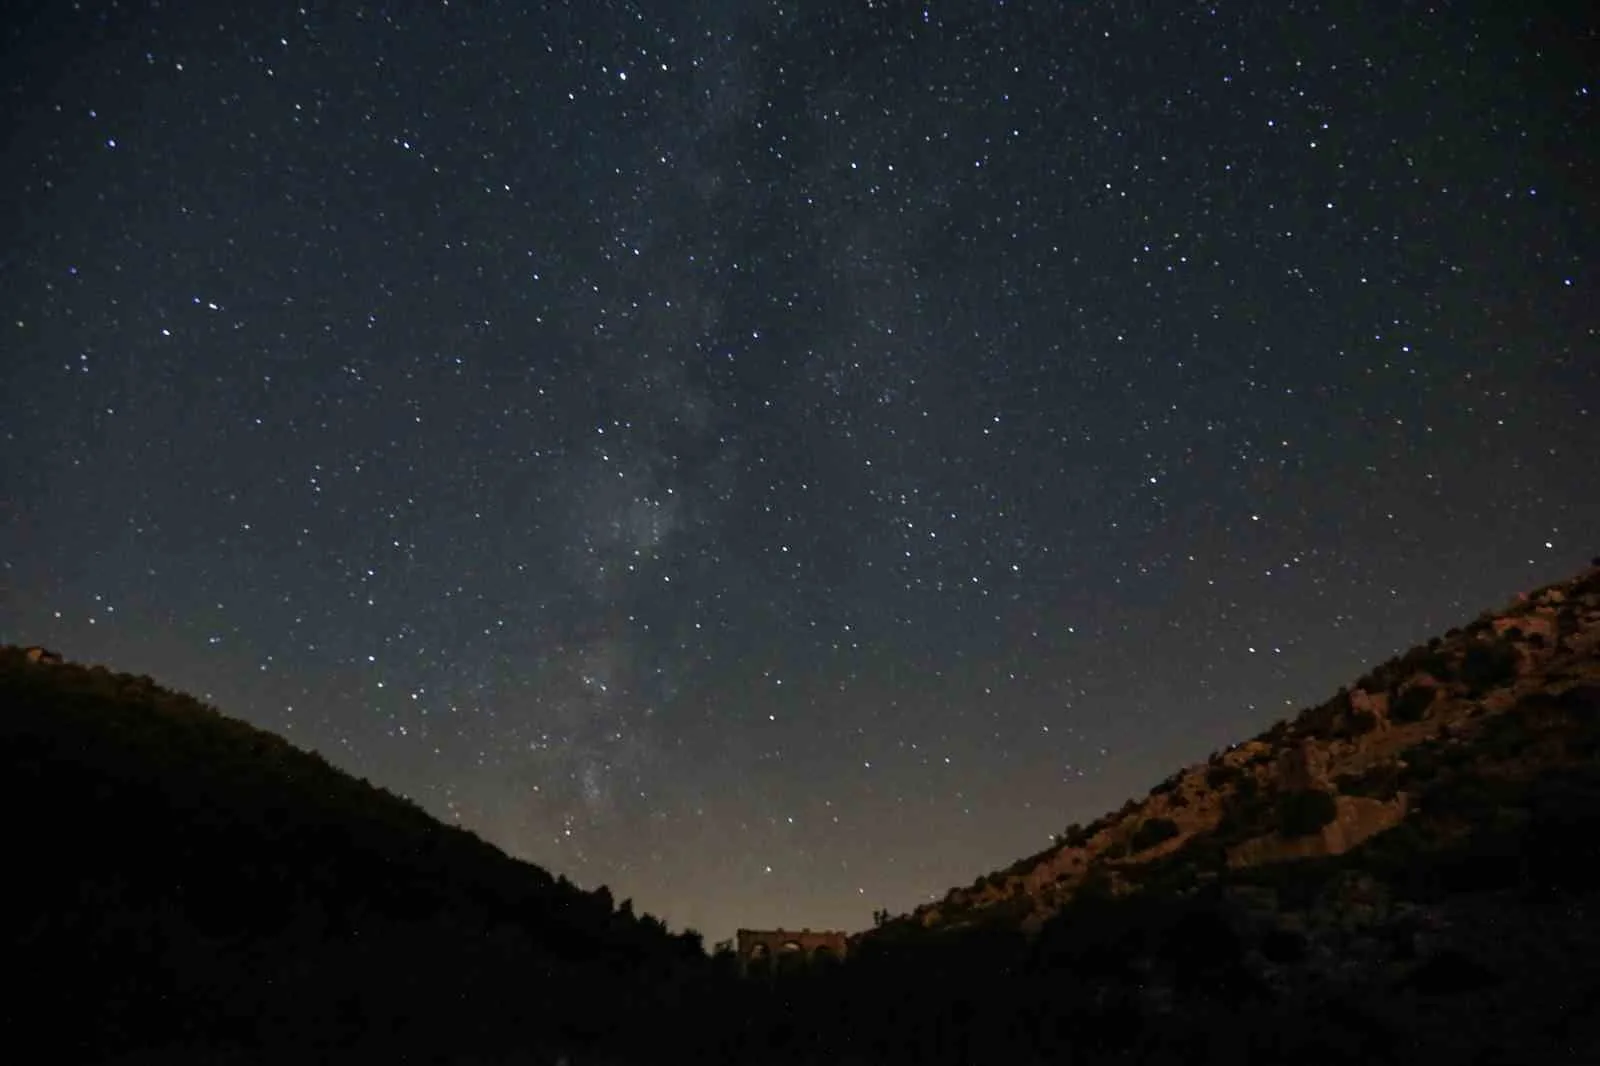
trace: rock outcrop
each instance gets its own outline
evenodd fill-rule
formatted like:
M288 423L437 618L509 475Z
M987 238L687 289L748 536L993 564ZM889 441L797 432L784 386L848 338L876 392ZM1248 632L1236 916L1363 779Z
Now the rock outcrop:
M1131 891L1158 866L1192 859L1232 870L1296 860L1342 855L1414 816L1416 800L1399 782L1418 779L1456 746L1470 745L1487 731L1513 729L1496 721L1520 713L1532 696L1600 684L1600 564L1567 582L1540 589L1379 666L1318 706L1167 778L1144 796L1084 827L1070 826L1055 846L917 908L908 918L922 928L960 927L1002 914L1034 929L1092 880L1100 890ZM1160 831L1140 830L1157 819Z

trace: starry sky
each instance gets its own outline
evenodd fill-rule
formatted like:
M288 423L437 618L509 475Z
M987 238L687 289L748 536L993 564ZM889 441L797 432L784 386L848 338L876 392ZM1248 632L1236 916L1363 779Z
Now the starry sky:
M0 433L0 638L151 676L292 740L525 858L716 939L740 927L861 928L1024 855L1206 754L1324 697L1378 660L1585 563L1600 547L1595 18L1583 4L1352 2L503 2L154 4L84 1L8 6L0 61Z

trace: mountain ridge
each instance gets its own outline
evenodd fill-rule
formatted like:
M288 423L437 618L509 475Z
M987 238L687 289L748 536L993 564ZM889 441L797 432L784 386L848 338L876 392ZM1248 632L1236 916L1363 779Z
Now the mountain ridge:
M383 1061L570 1063L656 1061L666 1047L688 1062L1193 1062L1197 1046L1220 1061L1592 1063L1600 1053L1600 899L1587 872L1600 867L1600 564L1536 590L1381 664L1321 703L1170 775L1117 811L1064 831L1055 845L853 937L843 962L812 967L783 957L742 977L734 959L598 890L589 893L287 743L144 677L66 662L43 650L0 646L0 790L17 867L6 956L29 981L0 1005L0 1018L25 1046L51 1047L58 1062L286 1062L335 1053ZM71 1026L53 1020L71 1003Z
M352 1033L381 1033L396 1046L452 1028L486 1034L486 1052L509 1035L495 1013L548 1020L541 1038L563 1049L604 1037L612 1000L629 999L645 1017L670 1009L664 995L674 980L694 980L708 965L698 933L670 934L664 922L615 900L604 886L588 892L461 829L438 821L414 803L332 766L325 759L143 676L76 664L45 650L0 646L0 799L8 813L8 841L27 873L10 887L20 920L7 934L8 958L30 977L28 992L0 1004L0 1014L17 1032L33 1032L60 1002L80 1005L73 1051L90 1061L103 1052L182 1036L249 1044L264 1038L269 1019L297 1019L290 1032L336 1046ZM412 963L425 957L433 968L458 971L458 1001L439 1004L435 981Z
M1174 773L1118 810L1058 834L1054 845L899 916L884 916L881 922L935 929L970 924L991 908L1016 916L1025 930L1035 933L1087 881L1109 879L1112 892L1136 870L1212 840L1223 844L1226 865L1235 868L1344 854L1405 820L1414 810L1414 794L1392 780L1407 768L1403 754L1445 733L1469 738L1496 716L1514 711L1520 695L1554 688L1558 693L1600 684L1600 559L1571 579L1543 585L1382 663L1326 700ZM1247 804L1264 794L1286 800L1286 825L1265 824Z

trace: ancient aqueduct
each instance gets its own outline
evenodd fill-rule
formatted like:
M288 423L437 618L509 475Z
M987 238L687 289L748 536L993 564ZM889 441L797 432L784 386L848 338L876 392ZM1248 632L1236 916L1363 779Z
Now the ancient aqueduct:
M839 931L787 930L758 930L738 929L736 951L742 971L802 962L806 963L841 960L845 957L848 949L847 934Z

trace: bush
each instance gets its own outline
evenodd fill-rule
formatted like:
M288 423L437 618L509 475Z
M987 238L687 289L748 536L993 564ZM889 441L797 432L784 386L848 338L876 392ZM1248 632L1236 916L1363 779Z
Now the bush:
M1215 790L1220 789L1242 776L1242 772L1237 768L1221 763L1217 763L1208 767L1205 778L1207 786Z
M1377 725L1377 717L1369 711L1351 711L1337 732L1338 739L1348 739L1364 735L1374 730Z
M1286 794L1280 798L1278 810L1278 830L1284 837L1299 837L1314 834L1333 821L1337 813L1337 806L1333 794L1320 790L1308 790Z
M1434 739L1414 745L1400 754L1406 765L1400 775L1400 783L1405 787L1412 787L1430 782L1443 774L1457 769L1471 762L1473 758L1473 749L1467 745L1438 739Z
M1271 805L1268 799L1257 794L1253 787L1248 794L1242 789L1228 799L1214 833L1222 844L1236 843L1271 830L1274 818ZM1253 778L1245 778L1252 785L1256 785Z
M1393 673L1399 669L1399 657L1392 657L1360 677L1356 683L1356 687L1371 691L1381 691L1387 687Z
M1461 663L1460 677L1474 695L1479 695L1490 689L1507 683L1517 676L1518 656L1515 646L1508 641L1500 640L1475 644L1469 648Z
M1335 697L1315 707L1302 711L1297 724L1298 735L1331 740L1350 706L1349 697L1347 690L1342 689Z
M1096 863L1090 866L1074 891L1072 898L1072 904L1083 904L1114 899L1115 894L1114 885L1107 871Z
M1135 853L1146 850L1178 835L1179 829L1175 822L1168 818L1154 817L1143 822L1130 840L1130 850Z
M1450 656L1440 649L1439 642L1435 641L1425 646L1414 648L1403 656L1395 669L1389 672L1386 687L1402 682L1419 673L1426 673L1440 680L1449 680L1453 672L1453 665Z
M1396 695L1393 700L1390 713L1391 718L1397 722L1407 723L1421 720L1436 698L1436 690L1431 686L1419 684L1408 687Z

